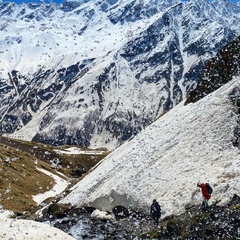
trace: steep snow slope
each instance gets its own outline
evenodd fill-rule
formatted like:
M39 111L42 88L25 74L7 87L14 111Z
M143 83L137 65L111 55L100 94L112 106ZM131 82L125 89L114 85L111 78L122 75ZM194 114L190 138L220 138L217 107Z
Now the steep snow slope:
M104 210L109 210L118 205L140 207L147 211L153 199L156 198L162 206L163 214L166 215L183 211L186 204L197 204L201 202L201 195L196 186L197 181L208 181L213 185L214 191L211 201L220 200L222 204L236 193L240 192L240 156L239 149L233 146L231 140L233 130L237 125L238 116L236 109L231 103L229 96L234 89L240 94L240 77L238 77L198 102L184 106L183 102L161 117L130 141L124 144L114 151L107 157L89 174L72 188L72 192L61 201L75 205L89 205Z

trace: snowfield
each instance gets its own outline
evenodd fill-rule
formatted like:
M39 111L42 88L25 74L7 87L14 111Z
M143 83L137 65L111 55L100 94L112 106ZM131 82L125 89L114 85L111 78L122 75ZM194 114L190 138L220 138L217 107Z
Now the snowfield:
M3 240L33 240L31 239L38 240L52 239L63 240L73 240L74 238L62 231L56 228L55 228L43 223L27 220L20 220L8 218L11 216L11 212L7 211L1 211L0 214L0 226L1 224L0 239Z
M104 211L111 210L114 206L121 205L127 207L141 207L147 214L153 199L157 199L161 206L163 215L183 213L185 205L198 204L202 201L200 192L196 185L198 181L208 182L212 185L214 190L210 204L217 200L222 204L229 200L235 193L240 194L240 158L239 149L233 146L231 141L234 128L237 126L237 115L236 110L229 100L229 95L234 88L240 89L240 76L198 102L184 106L184 101L157 120L130 141L125 143L110 154L89 174L72 188L72 192L61 201L77 206L92 206Z

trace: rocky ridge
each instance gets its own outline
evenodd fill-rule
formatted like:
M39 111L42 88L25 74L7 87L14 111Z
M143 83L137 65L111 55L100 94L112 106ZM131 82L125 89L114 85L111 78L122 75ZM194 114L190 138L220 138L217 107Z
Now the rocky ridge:
M65 2L61 5L49 4L28 4L18 5L11 3L0 4L1 20L0 29L1 33L0 50L2 68L0 80L1 86L0 93L1 133L11 137L42 142L55 145L70 144L85 147L105 147L112 150L137 134L150 123L184 99L187 93L195 87L206 61L215 55L218 50L239 36L239 19L240 7L225 1L198 1L192 0L185 3L177 0L166 0L157 3L149 0L143 2L129 1L101 1Z

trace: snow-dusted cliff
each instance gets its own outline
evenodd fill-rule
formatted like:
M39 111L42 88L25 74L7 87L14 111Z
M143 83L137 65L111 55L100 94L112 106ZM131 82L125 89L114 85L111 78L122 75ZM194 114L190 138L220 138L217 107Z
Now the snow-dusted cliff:
M82 146L115 148L134 136L163 113L173 107L185 98L187 92L195 87L206 60L213 56L224 45L240 35L239 20L240 8L226 1L191 0L185 3L177 0L153 1L116 1L91 1L65 2L60 5L51 4L49 5L1 3L0 9L0 133L13 137L55 144L77 144Z

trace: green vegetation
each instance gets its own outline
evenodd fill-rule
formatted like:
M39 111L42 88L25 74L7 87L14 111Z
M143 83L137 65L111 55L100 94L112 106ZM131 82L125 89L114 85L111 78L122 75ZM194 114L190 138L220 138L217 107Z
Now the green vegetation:
M31 210L36 204L32 199L32 195L42 193L52 188L54 184L54 180L50 177L39 171L35 167L44 168L51 171L50 167L45 163L40 161L36 161L27 153L17 149L7 146L0 144L0 170L1 174L0 185L0 192L1 196L0 198L1 204L3 208L15 211L20 211Z
M73 182L77 181L88 171L108 154L107 152L100 154L59 154L58 150L63 150L70 146L53 147L48 145L0 137L0 203L4 209L12 210L16 212L31 211L36 207L36 203L32 200L32 196L50 190L54 184L54 179L40 171L36 168L43 168L57 175L61 172ZM57 160L58 164L53 169L53 162ZM75 171L80 169L82 171Z

